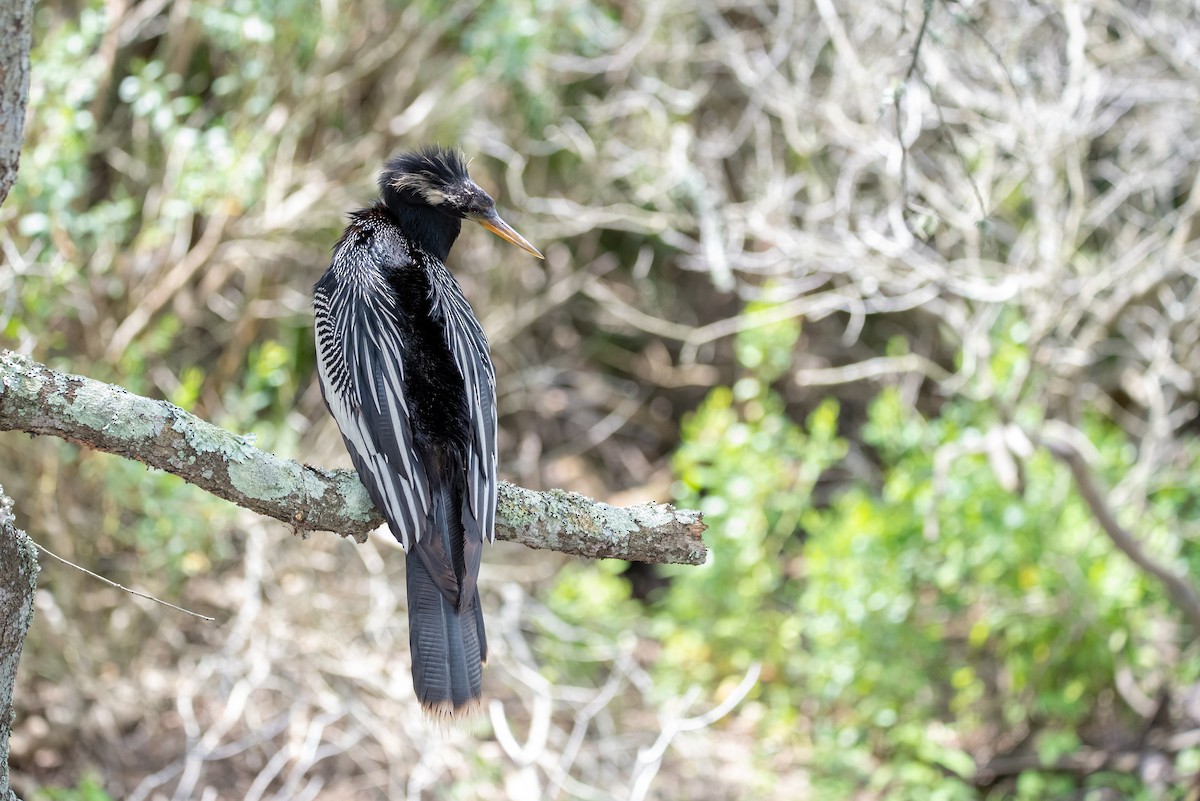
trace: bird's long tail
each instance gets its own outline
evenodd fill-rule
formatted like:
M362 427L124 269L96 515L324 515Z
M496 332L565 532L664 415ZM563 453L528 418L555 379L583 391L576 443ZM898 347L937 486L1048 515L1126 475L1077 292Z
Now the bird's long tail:
M436 717L459 716L478 704L482 694L482 665L486 659L487 649L481 605L473 574L464 588L464 572L473 569L477 575L478 563L464 565L463 550L468 534L464 532L462 503L453 487L445 487L433 494L432 524L406 560L410 639L413 679L416 696L426 712ZM464 604L440 591L431 569L436 570L443 585L451 581L471 594Z

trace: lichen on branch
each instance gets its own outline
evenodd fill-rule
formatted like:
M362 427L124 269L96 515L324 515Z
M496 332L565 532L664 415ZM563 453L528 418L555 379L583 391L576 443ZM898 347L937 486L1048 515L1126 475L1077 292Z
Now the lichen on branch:
M323 470L260 450L244 438L205 421L168 402L141 397L119 387L54 370L12 351L0 351L0 429L56 436L87 447L120 455L171 473L219 497L291 525L302 533L320 529L364 541L369 532L384 522L354 472L346 470ZM655 503L620 509L561 489L539 492L501 482L496 538L587 557L702 565L707 554L701 535L705 528L699 512Z

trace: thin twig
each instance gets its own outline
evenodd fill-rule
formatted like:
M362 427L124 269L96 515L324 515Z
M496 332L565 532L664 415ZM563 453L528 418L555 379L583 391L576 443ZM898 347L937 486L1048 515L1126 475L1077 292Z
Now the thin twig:
M922 20L916 36L912 50L912 58L908 69L903 80L906 82L912 78L918 68L920 51L928 29L929 22L932 16L933 4L932 0L924 0Z
M974 177L971 173L970 163L966 156L959 148L953 129L948 125L944 115L942 105L935 96L934 86L922 75L921 82L929 92L931 102L938 117L939 131L943 133L952 151L958 158L963 174L972 190L980 209L980 219L985 219L988 213L983 196Z
M920 50L926 35L933 8L933 0L924 0L922 19L912 49L911 60L900 86L895 87L893 94L894 118L895 134L901 149L900 176L901 186L901 196L907 204L909 192L907 172L908 166L908 149L903 140L902 105L902 98L905 92L904 85L910 81L918 69Z
M634 769L634 775L629 794L630 801L641 801L646 795L654 776L658 773L667 748L679 733L708 727L726 715L746 697L756 684L761 671L761 662L751 664L739 684L727 698L706 713L686 718L682 716L695 700L699 693L699 688L693 688L684 697L680 703L681 714L663 721L661 732L651 748L639 750Z
M215 621L215 618L200 614L131 588L126 587L58 555L31 539L30 542L41 552L69 566L124 592L146 599L197 618L211 622Z

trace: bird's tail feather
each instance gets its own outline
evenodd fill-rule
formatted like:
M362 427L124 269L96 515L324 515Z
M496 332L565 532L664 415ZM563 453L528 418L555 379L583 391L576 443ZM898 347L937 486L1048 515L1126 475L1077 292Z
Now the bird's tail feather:
M458 716L468 712L479 703L482 693L482 665L486 658L486 642L478 590L471 586L471 599L466 603L448 597L440 590L425 560L432 554L424 553L425 542L417 544L406 562L410 641L414 687L418 700L427 712L435 717ZM434 495L433 525L426 535L439 538L440 542L429 551L461 555L463 535L460 505L453 502L453 492L447 489ZM461 556L454 560L461 566Z

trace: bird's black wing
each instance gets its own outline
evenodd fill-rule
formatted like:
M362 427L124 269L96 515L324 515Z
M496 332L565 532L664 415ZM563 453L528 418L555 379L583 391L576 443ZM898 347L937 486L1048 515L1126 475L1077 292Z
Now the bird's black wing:
M443 269L435 273L435 300L447 342L464 383L464 391L468 404L470 450L467 462L469 501L470 510L488 541L494 541L494 526L498 484L496 451L497 433L497 417L495 393L495 374L485 334L460 288L448 271Z
M386 263L410 258L406 249L378 231L346 235L334 251L334 265L316 286L314 301L317 360L321 387L328 406L339 427L355 467L376 506L383 512L393 533L407 552L414 540L419 539L431 507L430 482L414 449L409 410L405 396L403 358L406 345L398 333L396 299L383 277L384 271L397 265Z
M468 417L468 450L465 461L467 491L463 500L463 520L464 536L463 557L466 569L462 581L462 604L473 598L483 539L493 542L498 488L496 448L497 436L497 417L495 393L495 375L485 334L462 291L447 269L434 270L432 285L434 310L441 323L446 341L463 381Z

